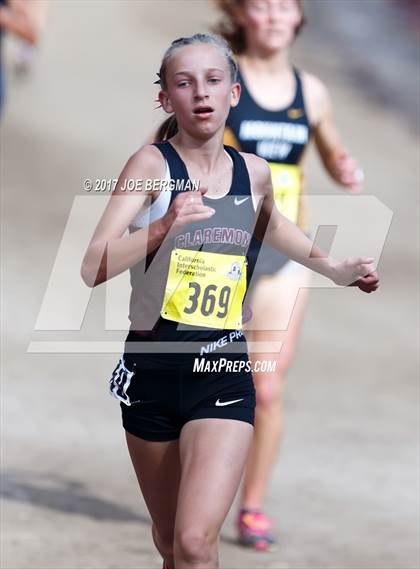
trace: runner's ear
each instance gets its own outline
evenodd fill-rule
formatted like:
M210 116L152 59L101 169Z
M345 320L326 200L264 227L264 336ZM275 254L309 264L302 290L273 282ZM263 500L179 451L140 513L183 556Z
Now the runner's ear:
M232 85L231 92L231 101L230 105L231 107L235 107L238 105L240 97L241 89L241 87L239 83L235 83Z
M167 94L164 90L161 90L158 96L159 102L164 110L168 113L173 113L174 111L171 103L169 98Z

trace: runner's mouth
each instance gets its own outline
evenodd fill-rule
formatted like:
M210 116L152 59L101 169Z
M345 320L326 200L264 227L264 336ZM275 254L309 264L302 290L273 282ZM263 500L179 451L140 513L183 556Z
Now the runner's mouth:
M212 113L214 110L214 109L208 106L202 106L204 107L199 107L195 109L194 109L193 113L199 115Z
M266 32L267 34L276 35L281 35L285 33L285 30L283 29L267 29Z

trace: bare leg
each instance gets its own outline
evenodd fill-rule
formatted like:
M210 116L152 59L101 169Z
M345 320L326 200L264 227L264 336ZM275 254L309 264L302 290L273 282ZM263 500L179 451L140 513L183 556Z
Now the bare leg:
M255 432L247 465L243 488L242 504L245 509L261 509L272 469L276 459L283 432L283 395L285 374L293 358L300 331L307 299L307 289L302 288L297 296L298 289L309 285L309 276L307 271L298 268L293 274L276 276L258 283L252 302L252 313L258 317L250 323L257 328L266 325L270 330L254 330L246 332L248 341L255 342L267 341L276 344L283 343L281 351L274 353L255 353L250 356L252 360L268 360L276 362L276 372L253 372L257 398Z
M218 569L218 538L221 527L236 494L248 453L252 437L253 429L251 425L242 421L222 419L198 419L186 424L181 433L180 448L182 476L179 489L175 531L175 564L177 569Z
M167 442L150 442L126 433L128 448L141 490L153 522L152 535L156 547L171 569L174 567L173 550L174 532L180 475L179 440Z

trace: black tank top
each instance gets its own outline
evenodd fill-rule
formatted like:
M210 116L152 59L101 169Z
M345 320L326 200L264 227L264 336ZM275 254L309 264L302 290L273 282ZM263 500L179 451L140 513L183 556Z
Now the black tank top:
M231 187L227 195L219 199L203 198L204 203L217 211L212 217L204 221L187 225L172 238L165 240L160 247L130 269L130 274L132 290L130 302L130 339L165 342L173 341L194 342L213 342L226 335L226 329L218 329L198 327L168 320L160 315L172 251L177 248L184 250L198 251L231 255L247 255L256 220L252 199L249 175L244 160L235 149L225 146L225 149L233 161L233 174ZM168 162L172 182L188 181L189 177L185 164L169 141L155 144ZM168 208L176 196L178 191L172 191ZM248 265L247 275L249 282L252 272L252 266Z
M297 70L293 68L296 84L295 96L291 104L284 109L277 111L272 111L261 108L251 96L239 71L238 80L242 89L239 104L230 110L226 125L227 129L225 139L226 143L230 143L236 148L245 152L253 153L265 159L269 162L295 165L299 163L310 136L310 126L304 102L301 77Z
M299 168L299 164L310 137L310 125L305 106L302 83L299 72L293 67L296 87L294 97L290 105L281 110L273 111L262 108L253 99L240 72L237 77L242 89L239 104L231 109L226 124L224 142L242 151L253 153L267 160L271 170L275 202L280 212L298 225L301 229L305 229L305 211L301 206L302 176ZM249 255L255 268L255 277L274 274L286 264L289 259L271 247L261 243L254 238L251 243Z

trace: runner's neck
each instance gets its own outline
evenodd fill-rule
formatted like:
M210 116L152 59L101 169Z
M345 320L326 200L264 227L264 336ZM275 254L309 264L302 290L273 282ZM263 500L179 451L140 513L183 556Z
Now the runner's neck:
M249 51L238 58L241 69L251 72L255 75L270 75L271 77L274 75L279 77L288 73L290 73L291 67L288 49L271 55L266 55L256 52Z

